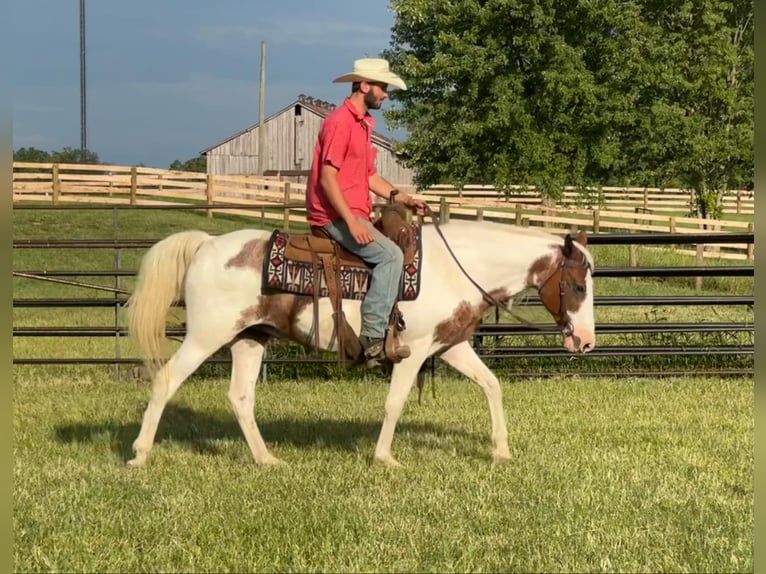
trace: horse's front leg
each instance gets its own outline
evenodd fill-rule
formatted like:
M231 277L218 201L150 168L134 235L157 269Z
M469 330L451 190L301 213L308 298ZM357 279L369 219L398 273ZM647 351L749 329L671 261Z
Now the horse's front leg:
M408 395L414 384L419 370L426 358L430 345L430 341L421 341L410 344L411 356L394 365L388 394L385 405L385 415L376 446L374 456L375 461L382 463L388 466L401 466L394 458L391 453L391 449L395 428Z
M502 392L498 379L481 360L469 343L465 341L452 347L442 354L441 358L450 365L479 385L484 392L489 406L492 428L493 459L497 462L506 462L510 460L507 429L502 404Z

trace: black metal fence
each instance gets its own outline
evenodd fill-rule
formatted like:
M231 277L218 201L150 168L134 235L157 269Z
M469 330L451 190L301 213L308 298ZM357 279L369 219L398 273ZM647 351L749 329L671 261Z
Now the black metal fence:
M90 364L119 365L140 363L140 358L121 357L120 340L127 336L126 328L119 324L120 313L127 300L127 293L120 285L120 278L134 276L136 271L118 268L107 270L48 270L30 269L13 271L16 277L48 281L110 292L112 297L34 298L13 298L13 308L113 308L116 312L114 326L42 326L13 326L13 337L115 337L115 354L110 357L68 358L52 357L14 357L13 362L20 365L65 364ZM488 360L517 359L535 359L567 355L563 348L546 345L526 346L498 346L497 341L504 337L529 335L560 336L554 325L538 325L532 327L516 324L481 324L472 341L480 357ZM589 353L589 357L726 355L752 358L754 351L754 344L726 344L716 343L693 346L665 344L659 345L599 346ZM753 244L754 233L717 233L681 234L630 233L626 234L598 234L589 236L589 245L665 245L742 243ZM639 277L754 277L754 265L696 265L680 267L597 267L593 277L629 278ZM729 333L753 333L753 323L712 322L640 323L629 323L596 325L597 334L645 334L693 333L702 334ZM754 307L753 295L703 296L595 296L595 306L734 306ZM112 249L117 254L124 249L146 249L158 240L101 239L79 240L14 239L13 249L71 248L76 249ZM333 363L335 359L318 355L302 357L265 357L265 364ZM733 369L707 369L709 373L752 374L752 362L745 367ZM81 278L114 278L114 287L87 283ZM58 206L57 209L112 209L112 206ZM674 369L663 368L659 371L649 370L639 374L663 375L674 374ZM183 337L183 328L169 328L168 336ZM227 357L213 357L207 362L216 363L230 362ZM130 209L157 209L157 206L134 206ZM42 208L35 206L17 206L13 209ZM205 209L205 206L178 206L184 208ZM541 305L538 300L527 303L532 306Z

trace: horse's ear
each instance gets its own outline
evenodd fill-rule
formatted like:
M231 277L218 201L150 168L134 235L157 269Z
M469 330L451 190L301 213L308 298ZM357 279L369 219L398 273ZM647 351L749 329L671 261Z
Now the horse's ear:
M567 233L564 239L564 244L562 248L562 251L565 258L570 258L572 254L573 250L573 240L571 234Z
M577 235L575 240L583 246L587 246L587 235L585 231L580 231Z

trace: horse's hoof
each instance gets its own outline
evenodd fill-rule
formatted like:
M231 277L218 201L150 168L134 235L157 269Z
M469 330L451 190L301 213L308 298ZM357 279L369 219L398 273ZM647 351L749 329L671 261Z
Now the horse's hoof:
M257 461L258 465L270 466L287 465L287 463L276 457L270 455Z
M402 464L395 459L391 456L386 457L375 457L375 462L383 465L389 468L402 468Z
M146 456L136 456L136 457L126 462L126 467L129 469L135 469L140 468L145 466L146 462Z
M494 455L493 458L493 462L496 464L506 464L510 463L511 459L510 456L500 455Z

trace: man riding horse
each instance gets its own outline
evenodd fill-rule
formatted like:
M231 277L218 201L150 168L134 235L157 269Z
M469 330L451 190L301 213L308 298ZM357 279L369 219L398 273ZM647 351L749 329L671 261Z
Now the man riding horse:
M405 90L406 83L390 70L387 60L366 58L355 61L353 71L337 78L333 82L352 82L351 95L323 121L315 147L311 173L306 190L307 219L313 229L320 230L367 263L372 269L370 285L361 306L362 323L360 337L367 366L377 366L386 359L385 346L386 329L396 300L402 276L403 254L399 246L374 227L371 220L373 212L370 191L390 202L402 204L420 215L425 213L426 203L398 190L378 173L375 166L376 151L372 146L371 138L376 122L368 110L379 109L386 98L389 85ZM401 344L394 351L402 358L409 356L409 348Z

